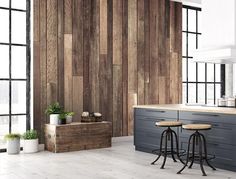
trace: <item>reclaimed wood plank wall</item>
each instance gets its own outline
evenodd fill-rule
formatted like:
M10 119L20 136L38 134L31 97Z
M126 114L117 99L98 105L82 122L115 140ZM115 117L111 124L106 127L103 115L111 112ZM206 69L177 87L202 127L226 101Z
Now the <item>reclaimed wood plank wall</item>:
M182 55L182 7L181 3L165 0L34 0L34 127L38 130L41 135L41 141L43 141L43 129L44 125L48 120L44 113L47 105L58 100L63 105L65 109L76 113L74 120L79 122L81 111L97 111L102 113L105 120L112 122L113 136L132 135L133 131L133 113L132 106L136 104L152 104L177 103L181 102L182 84L182 65L181 61Z

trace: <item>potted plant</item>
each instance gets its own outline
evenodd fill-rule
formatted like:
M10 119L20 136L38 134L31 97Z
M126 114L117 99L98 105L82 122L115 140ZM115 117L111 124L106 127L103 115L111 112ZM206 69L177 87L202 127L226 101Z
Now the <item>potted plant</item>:
M72 117L74 114L74 112L67 112L65 113L66 117L66 124L68 124L72 123Z
M21 135L19 134L14 133L10 134L5 135L5 137L4 137L7 142L7 153L10 154L19 154L20 150L20 139Z
M66 114L67 113L64 112L60 113L59 118L59 125L64 124L66 124Z
M45 112L46 114L50 116L50 124L58 125L59 123L59 116L62 111L62 109L58 102L54 103L48 106L48 107Z
M24 140L23 149L24 153L33 153L38 152L38 135L36 130L27 130L22 136L22 137Z

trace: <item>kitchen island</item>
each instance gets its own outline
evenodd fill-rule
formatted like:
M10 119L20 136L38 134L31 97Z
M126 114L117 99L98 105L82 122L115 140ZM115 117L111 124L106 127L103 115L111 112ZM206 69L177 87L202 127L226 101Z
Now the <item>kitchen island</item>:
M203 132L205 136L207 141L207 145L208 153L216 156L216 158L211 161L217 167L230 170L236 171L236 139L235 141L236 133L236 108L213 107L201 106L188 106L181 104L167 104L165 105L140 105L134 106L134 141L135 149L140 151L149 152L151 153L153 149L159 149L160 139L161 134L164 128L158 128L155 126L155 122L162 121L179 120L183 122L183 124L200 123L212 124L212 129L208 131ZM192 132L184 130L180 128L173 129L177 132L181 149L187 149L188 139Z

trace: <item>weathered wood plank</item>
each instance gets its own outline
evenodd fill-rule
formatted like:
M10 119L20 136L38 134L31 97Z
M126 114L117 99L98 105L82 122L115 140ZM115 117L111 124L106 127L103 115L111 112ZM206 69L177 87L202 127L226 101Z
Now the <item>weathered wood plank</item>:
M83 111L83 77L78 76L74 76L72 77L73 79L73 93L72 97L73 95L72 101L73 101L72 103L73 107L72 106L73 112L75 112L75 115L73 117L73 121L76 122L81 121L81 115Z
M128 93L128 135L133 135L134 119L133 106L136 105L137 105L137 93Z
M150 73L150 0L144 0L144 37L144 57L145 61L144 66L144 82L145 93L144 91L145 104L149 104L149 91Z
M40 79L41 75L40 70L40 29L40 2L39 0L35 0L33 5L34 7L34 22L33 20L34 25L33 44L33 53L34 57L33 70L33 82L34 80L33 86L34 90L33 91L34 98L33 109L34 119L36 119L41 113L41 96L38 94L41 94L41 83ZM41 121L37 120L35 120L33 124L34 129L40 132L41 130Z
M122 1L120 0L113 0L113 64L117 65L121 65L122 63Z
M159 104L159 91L157 90L158 88L158 78L159 74L158 71L159 67L158 56L158 19L157 21L158 13L157 15L158 9L158 3L159 1L154 0L150 0L150 73L149 92L149 103L152 104Z
M108 34L107 30L108 26L107 25L108 21L107 16L108 5L107 4L107 0L100 0L100 54L107 54L107 42L108 44L107 39L108 41L107 36L107 32Z
M137 50L137 64L138 82L138 104L144 104L145 96L144 92L145 92L144 86L145 78L145 58L144 37L144 0L138 0L138 20L137 24L138 28L137 33L138 33Z
M52 98L51 94L48 94L51 92L52 86L51 84L53 84L53 91L55 92L55 96L59 96L58 95L58 89L57 91L58 85L58 72L57 49L57 35L58 37L57 28L58 19L57 12L57 0L50 0L52 1L47 1L47 82L48 86L51 86L47 89L50 89L47 94L47 104L54 102L58 100L57 97L55 98L57 99Z
M129 0L128 3L128 65L128 91L131 92L136 93L137 91L137 0Z
M47 104L47 1L45 0L40 0L40 45L39 49L40 57L40 79L41 93L39 94L41 99L40 109L41 111L40 115L42 119L43 120L40 120L41 125L39 133L42 144L44 141L44 134L44 125L47 121L47 119L44 111L45 111Z
M123 97L122 94L122 66L120 65L113 65L113 136L121 136L122 134L122 102L123 104L122 97Z
M99 2L95 0L91 0L91 22L90 29L91 27L90 36L90 50L91 57L89 63L89 71L90 75L89 79L90 79L89 83L91 90L91 106L90 111L92 111L99 112L100 108L99 110L99 50L100 52L99 45L99 24L100 18L99 14L100 10L99 7L100 3Z
M73 3L73 26L72 30L73 42L73 53L72 64L73 76L83 76L83 1L81 0L74 0Z
M89 83L89 71L90 55L90 24L91 26L90 22L91 14L90 16L91 8L91 0L85 0L87 1L83 1L83 9L84 7L83 16L83 86L84 84L83 90L83 98L84 100L83 105L84 111L89 111L91 107L91 91Z
M122 122L123 134L124 136L128 135L128 1L124 0L123 1L123 8L122 31L122 72L123 90L123 118Z
M64 20L65 18L64 24L65 22L64 29L64 33L67 34L72 34L72 12L73 14L72 6L73 2L72 1L74 0L64 0Z
M58 48L58 64L57 62L58 68L58 96L57 98L59 103L63 106L64 106L64 1L62 0L58 0L58 25L57 23L58 29L58 38L57 42Z
M72 101L73 97L73 92L72 75L72 35L70 34L65 34L64 37L64 73L65 71L64 78L64 104L65 102L64 106L66 111L72 111L73 109Z

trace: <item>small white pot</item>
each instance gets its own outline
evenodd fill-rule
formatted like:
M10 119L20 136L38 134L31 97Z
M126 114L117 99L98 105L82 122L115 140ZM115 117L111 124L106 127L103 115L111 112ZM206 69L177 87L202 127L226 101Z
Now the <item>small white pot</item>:
M20 139L11 139L13 140L8 140L7 143L7 153L10 154L19 154L20 150Z
M68 124L72 123L72 116L66 116L66 124Z
M23 149L24 153L33 153L38 152L38 139L33 139L31 140L24 140Z
M54 125L58 125L59 123L59 114L50 114L50 124Z

